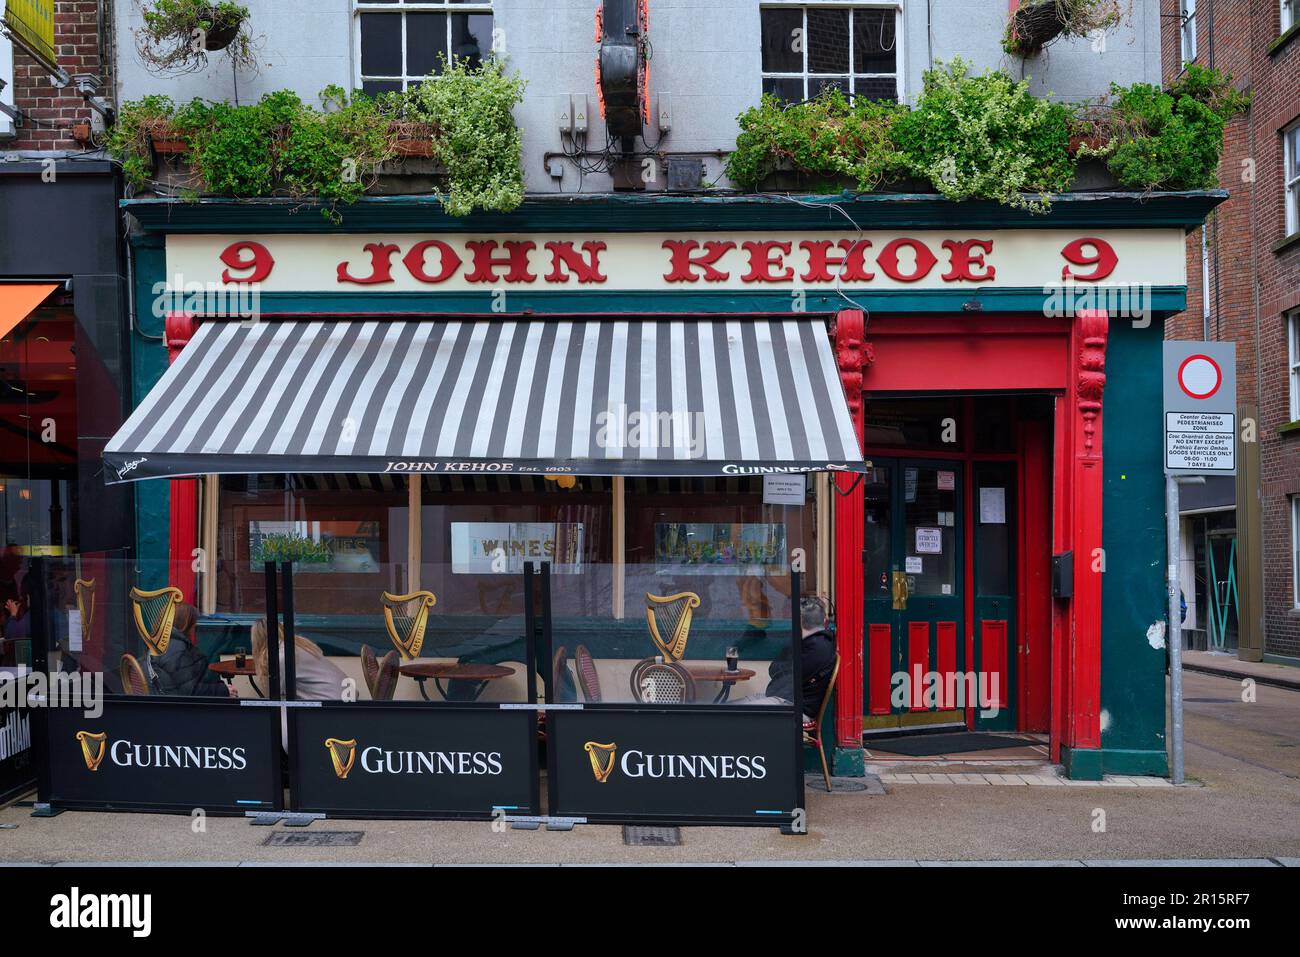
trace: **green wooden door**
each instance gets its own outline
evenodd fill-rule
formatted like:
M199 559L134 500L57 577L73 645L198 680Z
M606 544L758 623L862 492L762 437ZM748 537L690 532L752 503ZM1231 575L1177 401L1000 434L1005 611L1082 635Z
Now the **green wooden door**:
M964 531L961 464L934 460L873 460L876 466L866 479L866 508L864 541L866 658L864 699L868 705L863 727L873 728L957 721L954 675L963 667ZM906 683L896 679L906 674Z

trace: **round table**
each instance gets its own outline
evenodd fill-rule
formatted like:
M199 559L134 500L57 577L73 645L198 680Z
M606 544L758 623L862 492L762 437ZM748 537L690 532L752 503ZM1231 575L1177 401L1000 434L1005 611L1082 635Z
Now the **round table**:
M489 681L514 675L514 668L498 665L475 663L445 662L413 662L399 667L399 672L416 680L422 697L427 701L433 701L427 694L424 682L433 679L444 701L448 700L447 690L443 682L447 680L465 680L477 683L470 700L477 700Z
M266 697L257 685L255 679L257 673L255 664L247 658L241 667L235 659L228 659L209 664L209 670L219 675L227 685L231 684L234 677L239 676L247 677L256 694L262 698Z
M724 703L729 697L732 688L736 683L754 678L756 674L754 670L739 668L732 670L727 669L725 664L701 663L690 663L680 661L676 662L688 671L695 682L717 682L722 685L712 703Z

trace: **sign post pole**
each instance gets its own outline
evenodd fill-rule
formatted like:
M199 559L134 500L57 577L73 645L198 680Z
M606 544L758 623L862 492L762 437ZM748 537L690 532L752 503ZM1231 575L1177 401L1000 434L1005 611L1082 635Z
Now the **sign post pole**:
M1169 655L1172 723L1171 736L1172 766L1172 781L1176 786L1184 783L1184 748L1183 679L1181 653L1181 611L1179 575L1179 495L1178 478L1171 474L1166 476L1167 537L1168 545L1168 626L1166 638Z
M1171 780L1176 786L1184 782L1184 734L1182 654L1182 595L1179 578L1180 545L1179 482L1180 476L1236 475L1236 417L1235 344L1194 341L1164 341L1163 346L1163 404L1165 444L1168 616L1166 635L1169 662L1171 710Z

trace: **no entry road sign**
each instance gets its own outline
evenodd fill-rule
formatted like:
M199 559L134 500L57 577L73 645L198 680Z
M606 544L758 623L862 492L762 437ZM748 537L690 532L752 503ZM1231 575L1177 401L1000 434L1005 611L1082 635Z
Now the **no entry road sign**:
M1236 415L1235 345L1231 343L1185 341L1166 341L1163 345L1163 381L1165 444L1165 471L1172 475L1235 475Z

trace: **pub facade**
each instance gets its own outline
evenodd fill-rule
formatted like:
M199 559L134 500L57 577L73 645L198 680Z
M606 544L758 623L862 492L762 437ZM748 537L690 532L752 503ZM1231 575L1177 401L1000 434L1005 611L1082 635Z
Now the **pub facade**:
M275 536L310 537L324 557L296 580L298 626L331 654L356 655L358 607L380 590L434 593L439 614L519 612L509 579L526 561L550 564L558 614L627 623L628 636L589 640L604 683L622 685L646 628L644 598L684 591L702 598L696 633L707 636L710 605L756 625L789 618L792 574L832 608L840 665L832 712L835 773L862 774L864 733L943 726L1043 734L1069 775L1165 774L1164 653L1164 518L1158 373L1163 318L1185 306L1183 241L1222 194L1092 194L1058 195L1046 216L913 194L834 197L534 196L512 213L448 217L429 196L361 200L338 226L281 201L129 199L137 302L155 301L166 343L135 342L135 412L104 452L108 481L136 482L138 563L155 589L174 584L200 609L199 641L214 657L245 647L248 623L265 612L256 560ZM774 504L773 476L800 477L800 504ZM762 674L733 693L763 692Z

